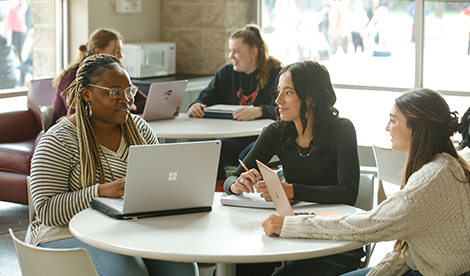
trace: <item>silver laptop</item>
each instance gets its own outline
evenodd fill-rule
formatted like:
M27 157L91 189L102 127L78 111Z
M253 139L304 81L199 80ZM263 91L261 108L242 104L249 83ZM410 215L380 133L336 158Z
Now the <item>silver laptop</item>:
M152 83L150 86L147 100L144 109L142 116L146 121L150 121L173 118L178 116L180 111L181 106L183 101L188 80L180 80L182 81L177 81L157 83Z
M96 197L92 202L92 207L109 216L120 219L137 218L211 211L216 182L216 178L221 146L221 141L210 141L134 146L130 147L127 167L126 184L123 198Z

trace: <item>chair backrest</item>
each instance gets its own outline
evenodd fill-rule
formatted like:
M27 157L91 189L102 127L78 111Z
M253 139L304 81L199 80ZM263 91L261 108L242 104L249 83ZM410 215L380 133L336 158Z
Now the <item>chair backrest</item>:
M30 81L29 88L27 95L28 98L27 103L28 109L32 111L36 118L38 125L41 125L41 115L40 106L49 106L54 104L55 96L56 92L56 88L54 88L52 82L53 78L43 78L39 79L35 79Z
M356 201L356 203L354 206L362 209L368 211L374 208L374 175L372 174L361 174L360 177L359 185L359 189Z
M38 276L70 275L68 276L91 275L99 275L87 250L82 248L66 249L52 249L33 246L20 241L14 234L13 230L9 228L10 235L14 244L20 268L23 276L33 275Z
M406 153L396 151L389 148L384 148L373 145L373 149L375 158L378 170L378 178L380 181L384 181L392 183L397 185L401 185L403 170L407 157Z
M29 216L29 223L31 224L34 220L36 215L33 202L32 199L30 184L30 176L27 176L27 182L28 198Z
M54 106L52 105L45 106L43 105L39 105L40 112L41 116L42 130L43 128L44 133L52 126L53 122L53 110Z
M32 244L31 237L31 224L35 219L36 215L33 202L32 200L30 184L30 176L27 176L27 187L28 197L29 217L29 223L28 228L26 232L25 239L25 243L30 244Z

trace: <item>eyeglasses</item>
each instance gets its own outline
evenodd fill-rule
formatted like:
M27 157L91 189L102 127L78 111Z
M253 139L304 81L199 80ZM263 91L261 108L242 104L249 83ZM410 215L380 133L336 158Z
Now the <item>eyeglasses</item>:
M124 91L125 95L126 99L130 99L134 97L136 95L138 88L137 86L133 85L124 89L123 89L119 87L115 87L109 88L93 84L89 84L89 86L95 87L107 90L109 91L109 97L112 99L119 99Z

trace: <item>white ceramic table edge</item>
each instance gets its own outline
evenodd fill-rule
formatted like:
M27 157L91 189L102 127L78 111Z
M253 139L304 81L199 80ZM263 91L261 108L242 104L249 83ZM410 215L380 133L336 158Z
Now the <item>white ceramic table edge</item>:
M219 252L208 254L178 253L160 252L156 252L155 248L150 250L123 245L125 243L120 239L120 244L108 242L83 234L83 225L80 225L84 220L94 222L98 220L102 220L101 227L106 227L105 232L112 228L113 231L119 232L118 225L122 223L127 224L126 229L133 225L137 228L140 227L130 220L122 221L113 219L106 216L93 209L87 209L74 216L69 225L70 230L74 236L83 242L101 249L121 254L169 261L184 262L217 263L217 275L235 275L235 263L249 263L268 262L293 260L311 258L335 254L355 249L364 245L364 243L356 241L328 241L308 239L283 239L279 237L266 237L261 226L262 221L271 213L276 213L275 210L268 210L238 207L224 206L220 204L220 198L225 193L215 193L214 200L213 211L209 213L203 213L173 216L164 218L165 223L174 223L182 220L178 219L184 216L193 223L201 219L206 220L212 216L218 220L217 216L221 213L220 209L232 208L229 213L234 213L234 219L240 219L239 214L262 213L262 215L258 215L258 219L254 225L247 217L247 222L245 226L259 226L258 233L261 245L272 243L278 247L283 245L277 241L280 240L285 243L298 243L306 247L302 250L280 253L264 253L261 255L257 252L253 254L230 254L224 255ZM305 211L309 210L318 211L336 210L341 209L343 213L355 213L358 209L350 206L336 205L313 205L315 206L299 207L298 211ZM146 218L138 221L142 224L146 226L147 231L149 225L153 227L159 218ZM310 250L309 244L316 244L313 246L324 244L324 248L317 250ZM218 235L225 236L229 240L231 233L222 234L218 233ZM247 244L243 245L245 249Z
M181 113L177 118L164 120L152 121L148 121L148 123L155 132L159 138L190 139L209 139L233 137L242 137L259 135L264 127L265 127L275 121L274 120L268 119L259 119L248 121L239 121L228 119L204 118L189 118L186 113ZM187 123L187 121L204 127L202 127L194 131L184 131L178 130L178 125ZM218 123L223 123L223 126L218 129L211 128L214 126L213 122ZM223 129L227 126L233 126L233 129ZM202 124L210 122L212 124ZM167 130L171 126L171 131ZM209 128L205 128L206 125Z

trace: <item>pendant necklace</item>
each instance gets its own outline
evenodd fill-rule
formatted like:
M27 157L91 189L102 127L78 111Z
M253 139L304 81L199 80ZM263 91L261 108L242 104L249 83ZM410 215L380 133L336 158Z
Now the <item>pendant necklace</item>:
M309 152L306 154L302 154L300 148L298 144L297 145L298 152L300 157L309 157L313 150L313 148L311 148Z

